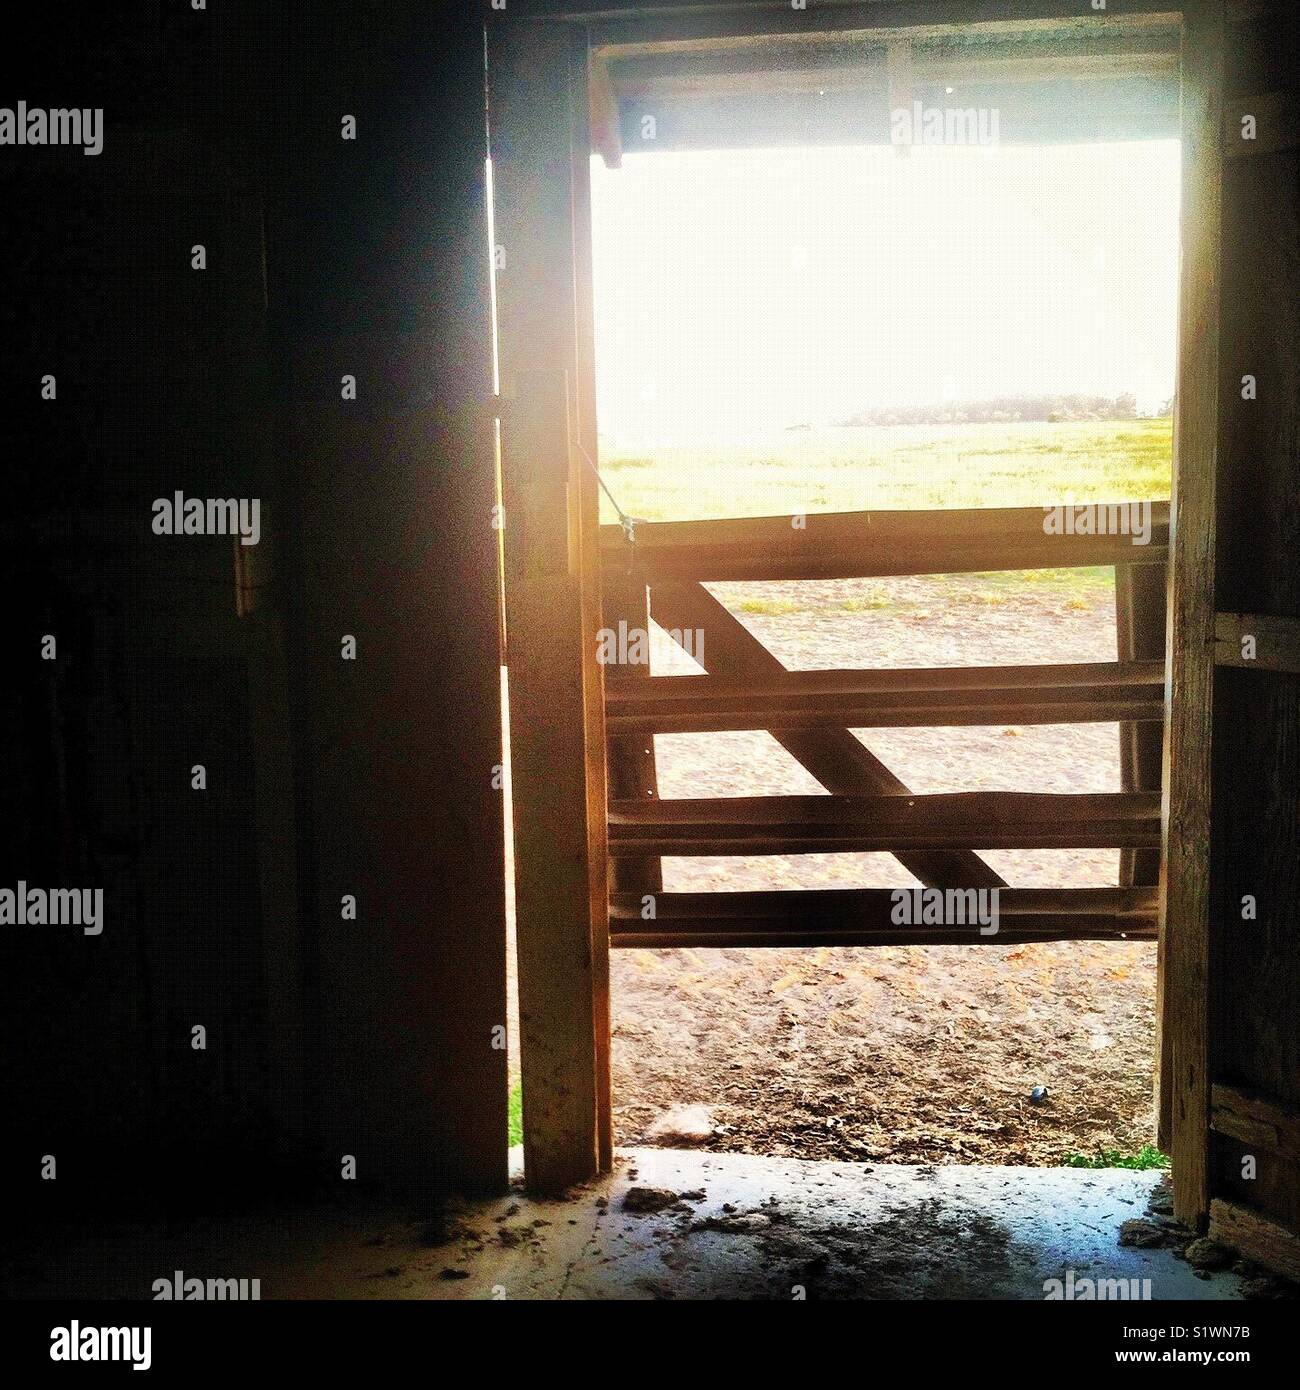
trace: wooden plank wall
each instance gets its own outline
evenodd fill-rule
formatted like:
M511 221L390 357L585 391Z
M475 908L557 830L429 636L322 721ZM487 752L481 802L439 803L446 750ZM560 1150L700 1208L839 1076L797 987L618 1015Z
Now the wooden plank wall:
M1229 27L1226 51L1220 362L1221 366L1215 603L1220 613L1247 617L1220 619L1220 657L1215 679L1213 800L1210 863L1208 1044L1212 1094L1209 1180L1214 1226L1243 1248L1300 1275L1294 1234L1300 1231L1300 1152L1285 1137L1300 1115L1300 675L1284 637L1300 617L1300 220L1300 153L1293 119L1288 136L1271 127L1266 113L1295 112L1300 101L1300 17L1294 4L1278 2L1256 8L1256 19ZM1242 139L1241 115L1260 112L1258 145ZM1256 670L1242 656L1240 637L1254 633L1260 638ZM1255 400L1245 399L1244 376L1255 377ZM1255 919L1243 918L1243 898L1256 901ZM1241 1113L1252 1113L1258 1122L1244 1128ZM1293 1233L1289 1243L1274 1227Z
M461 5L397 0L359 21L355 8L333 0L265 23L271 31L232 54L228 70L249 86L248 117L264 147L271 347L276 370L275 439L282 479L283 584L273 596L285 613L291 678L309 1113L324 1180L339 1190L342 1154L356 1155L357 1188L500 1190L506 1184L506 1053L498 1044L506 1019L503 803L492 770L502 760L495 488L490 417L491 370L481 23ZM356 661L341 660L343 634L356 636ZM356 117L356 140L341 139L343 115ZM342 895L356 896L356 919L343 917ZM356 378L356 399L342 397L343 376Z

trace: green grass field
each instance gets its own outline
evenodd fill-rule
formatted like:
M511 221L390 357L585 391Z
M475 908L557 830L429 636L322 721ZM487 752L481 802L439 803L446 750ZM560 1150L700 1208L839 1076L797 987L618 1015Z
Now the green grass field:
M625 512L648 521L660 521L866 510L1044 506L1049 504L1168 499L1172 469L1172 420L1164 418L1134 420L843 428L785 432L752 445L709 448L672 446L651 453L622 450L603 441L600 466L605 481ZM978 576L978 587L964 579L945 580L954 602L995 603L1023 585L1055 586L1088 602L1110 591L1114 571L1103 569L1002 572ZM803 600L755 593L734 605L741 611L787 614L804 610ZM864 581L863 595L845 602L866 608L890 606L888 584ZM602 521L617 519L608 498L602 497Z
M1161 499L1169 497L1172 451L1170 418L1121 421L862 427L787 432L753 445L708 448L672 446L649 453L630 453L603 441L600 468L625 512L652 521L865 510L1037 506L1053 503ZM607 499L602 498L602 520L617 519Z

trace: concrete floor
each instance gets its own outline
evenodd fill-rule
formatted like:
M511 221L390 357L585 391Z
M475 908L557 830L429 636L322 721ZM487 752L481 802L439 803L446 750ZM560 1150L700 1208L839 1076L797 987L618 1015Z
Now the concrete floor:
M6 1264L13 1297L76 1293L149 1299L153 1280L179 1269L189 1278L261 1278L261 1298L549 1299L881 1298L1044 1299L1047 1279L1071 1280L1076 1298L1084 1293L1083 1280L1149 1280L1153 1299L1235 1299L1243 1280L1225 1271L1202 1280L1168 1248L1125 1248L1116 1243L1122 1221L1144 1215L1158 1174L1110 1170L865 1165L649 1149L621 1152L614 1175L562 1201L536 1202L519 1195L455 1210L436 1222L414 1221L406 1214L329 1209L193 1222L151 1234L130 1227L79 1237L58 1252L16 1252ZM639 1214L624 1206L630 1189L664 1189L665 1209Z
M1087 1279L1149 1280L1153 1299L1239 1299L1240 1278L1225 1272L1201 1279L1170 1250L1119 1247L1120 1223L1145 1214L1158 1173L965 1166L923 1167L816 1162L749 1156L647 1149L624 1152L614 1177L570 1204L507 1201L491 1223L517 1244L464 1251L457 1267L467 1273L444 1296L531 1298L795 1298L879 1298L1044 1299L1046 1279ZM657 1214L633 1214L622 1206L629 1188L679 1193L683 1199Z

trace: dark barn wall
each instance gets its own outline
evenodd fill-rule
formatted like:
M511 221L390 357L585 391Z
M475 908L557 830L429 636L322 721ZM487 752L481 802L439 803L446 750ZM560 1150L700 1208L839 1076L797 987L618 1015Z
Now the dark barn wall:
M1300 712L1300 674L1221 667L1216 674L1212 861L1210 1069L1211 1077L1300 1114ZM1215 608L1223 611L1300 619L1300 195L1300 151L1293 146L1226 160L1223 199L1219 493ZM1253 110L1257 93L1282 93L1292 111L1300 97L1300 15L1292 4L1278 4L1256 21L1229 28L1225 76L1228 111ZM1219 1135L1212 1156L1212 1192L1263 1212L1293 1231L1300 1231L1300 1166L1263 1145ZM1258 902L1258 920L1242 921L1241 901L1249 893ZM1247 1151L1257 1157L1258 1177L1243 1180L1241 1158ZM1258 399L1242 400L1242 377L1257 377Z
M371 12L346 4L153 4L53 5L7 56L2 102L105 107L104 152L0 148L6 254L0 261L0 367L11 503L2 520L5 592L0 884L103 887L107 926L96 939L53 927L0 928L6 1164L35 1214L142 1195L196 1201L340 1184L340 1155L356 1155L359 1183L400 1191L504 1185L506 1055L491 1044L506 1011L501 801L491 775L500 758L498 615L490 426L481 23L473 6L400 1ZM181 489L187 496L260 497L263 541L241 554L242 614L237 609L235 548L228 538L154 536L150 503ZM38 659L42 634L58 636L58 661ZM57 1182L38 1180L45 1153L59 1158ZM358 378L358 401L340 400L342 374ZM57 400L39 400L44 373L57 376ZM358 897L357 921L341 919L342 894ZM357 637L357 661L340 660L342 635ZM343 114L357 117L357 141L339 138ZM192 764L206 765L207 791L190 788ZM191 1050L192 1025L207 1027L207 1051ZM190 268L193 244L207 247L208 269Z

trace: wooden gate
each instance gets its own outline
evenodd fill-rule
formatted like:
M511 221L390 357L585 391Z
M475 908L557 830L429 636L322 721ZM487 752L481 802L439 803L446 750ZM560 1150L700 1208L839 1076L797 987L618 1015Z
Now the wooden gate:
M1164 709L1163 628L1169 506L1156 503L1149 546L1136 547L1128 535L1045 535L1043 508L838 514L737 520L635 525L632 545L619 525L602 530L606 628L644 628L647 614L669 634L702 632L705 675L649 676L645 667L611 664L605 672L609 780L610 940L615 947L925 944L1153 938L1156 933L1160 835L1159 755ZM1113 662L989 667L789 671L705 588L705 581L834 579L1114 564L1120 658ZM1046 794L1029 791L914 795L851 731L857 728L1120 723L1122 791L1111 794ZM999 890L999 929L984 935L973 925L899 926L892 921L893 889L664 893L660 864L663 855L757 855L890 851L927 888ZM653 734L766 729L831 795L662 800L657 795ZM979 849L1117 848L1124 851L1119 887L1011 889L978 854Z

